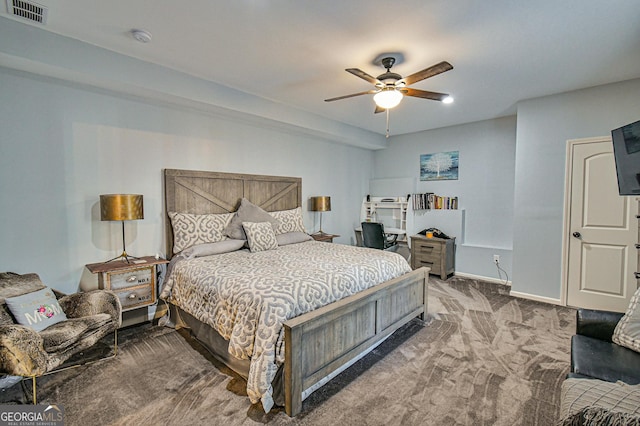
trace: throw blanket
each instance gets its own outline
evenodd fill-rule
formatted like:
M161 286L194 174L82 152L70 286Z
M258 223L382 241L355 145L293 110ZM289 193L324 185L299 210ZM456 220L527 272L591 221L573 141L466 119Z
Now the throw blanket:
M229 341L229 353L238 358L251 360L247 388L248 395L252 403L261 401L266 413L273 405L271 384L278 368L284 361L284 339L283 322L411 271L410 267L403 257L395 253L358 247L312 241L302 243L281 246L274 250L252 253L246 250L179 261L175 263L164 285L161 297L178 306L199 320L211 326L223 337Z

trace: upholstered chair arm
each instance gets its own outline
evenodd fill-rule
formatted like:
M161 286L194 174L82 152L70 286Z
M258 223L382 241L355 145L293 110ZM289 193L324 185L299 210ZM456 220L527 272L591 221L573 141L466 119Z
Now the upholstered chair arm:
M622 317L623 313L586 309L578 309L576 316L576 334L592 337L601 340L611 342L612 337L616 326Z
M106 313L110 315L119 328L121 324L121 303L115 293L107 290L94 290L87 292L82 292L68 295L58 300L67 318L78 318L95 315L101 313Z
M46 373L48 356L43 347L43 340L39 333L31 328L24 326L15 324L0 326L0 373L21 376L38 376Z

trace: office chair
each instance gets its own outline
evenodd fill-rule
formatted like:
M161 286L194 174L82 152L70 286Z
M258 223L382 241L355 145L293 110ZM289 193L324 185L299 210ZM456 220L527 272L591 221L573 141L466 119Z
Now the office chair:
M387 237L384 231L384 226L382 223L370 222L361 222L363 245L366 247L383 250L397 248L397 233L390 237Z

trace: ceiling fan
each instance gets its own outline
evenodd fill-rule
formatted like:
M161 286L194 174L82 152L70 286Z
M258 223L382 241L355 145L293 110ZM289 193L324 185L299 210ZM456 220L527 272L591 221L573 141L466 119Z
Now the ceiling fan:
M387 110L396 106L400 103L404 96L409 96L445 102L446 104L454 100L447 94L416 89L407 87L415 83L453 69L452 65L445 61L439 63L403 78L401 75L391 72L391 68L397 60L393 57L384 57L381 61L383 67L386 68L386 72L380 75L376 78L357 68L352 68L346 69L346 71L374 85L375 89L328 99L324 101L329 102L367 94L373 94L376 105L374 113L378 113Z

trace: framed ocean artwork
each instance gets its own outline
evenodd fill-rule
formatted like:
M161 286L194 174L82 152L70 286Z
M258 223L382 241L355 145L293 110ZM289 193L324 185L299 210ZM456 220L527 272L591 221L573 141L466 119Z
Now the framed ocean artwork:
M459 162L459 151L451 151L429 154L422 154L420 157L420 181L446 180L458 180Z

